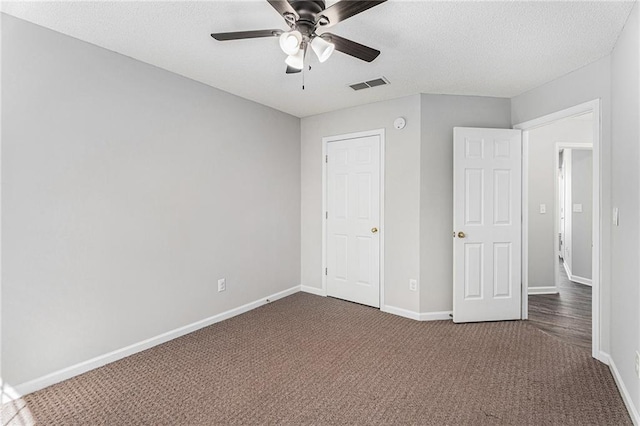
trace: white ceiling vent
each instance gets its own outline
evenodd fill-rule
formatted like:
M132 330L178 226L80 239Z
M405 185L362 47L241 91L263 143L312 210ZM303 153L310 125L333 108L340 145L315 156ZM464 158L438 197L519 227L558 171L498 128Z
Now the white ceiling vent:
M357 91L360 90L366 89L378 86L386 85L390 84L390 83L386 77L380 77L382 78L375 79L368 81L349 85L352 89Z

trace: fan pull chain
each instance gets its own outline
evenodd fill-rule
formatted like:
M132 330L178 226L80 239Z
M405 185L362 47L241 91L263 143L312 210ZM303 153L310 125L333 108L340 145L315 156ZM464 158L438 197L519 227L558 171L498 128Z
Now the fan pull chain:
M305 90L305 79L304 81L305 73L305 68L303 65L302 74L302 79L303 81L302 86L302 90ZM310 72L312 68L309 64L308 69Z
M302 90L305 90L305 66L304 61L306 60L308 47L306 43L305 44L303 48L304 49L303 54L303 58L302 77ZM310 71L311 70L311 66L309 65L308 64L309 70Z

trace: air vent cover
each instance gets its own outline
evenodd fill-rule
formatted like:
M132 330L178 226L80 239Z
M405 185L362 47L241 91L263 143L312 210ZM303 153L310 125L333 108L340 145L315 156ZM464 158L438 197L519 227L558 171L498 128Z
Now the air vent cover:
M371 80L365 82L357 83L349 85L352 89L357 91L374 87L390 84L388 80L384 77L379 78Z
M369 88L370 86L363 82L364 83L358 83L350 85L350 87L354 90L360 90Z
M378 78L380 79L376 79L368 81L366 83L368 86L373 87L389 84L382 78Z

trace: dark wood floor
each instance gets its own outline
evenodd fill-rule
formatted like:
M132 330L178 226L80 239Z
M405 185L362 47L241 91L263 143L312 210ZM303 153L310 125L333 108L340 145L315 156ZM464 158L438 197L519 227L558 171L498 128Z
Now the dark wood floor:
M559 294L549 295L532 295L528 297L529 307L529 322L537 328L566 342L591 351L591 309L592 297L591 286L570 282L561 263L560 270Z

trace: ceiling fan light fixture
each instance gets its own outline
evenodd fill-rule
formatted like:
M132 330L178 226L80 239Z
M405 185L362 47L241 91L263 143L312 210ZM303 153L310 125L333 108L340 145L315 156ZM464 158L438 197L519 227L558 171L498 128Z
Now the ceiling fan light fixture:
M300 48L297 53L294 55L290 55L286 58L285 63L289 66L296 69L301 70L304 66L304 51Z
M295 55L299 52L302 41L302 34L296 30L284 33L280 35L279 42L281 49L288 55Z
M335 49L335 44L328 42L320 37L321 36L316 36L311 42L311 46L318 58L321 63L326 61L331 55Z

